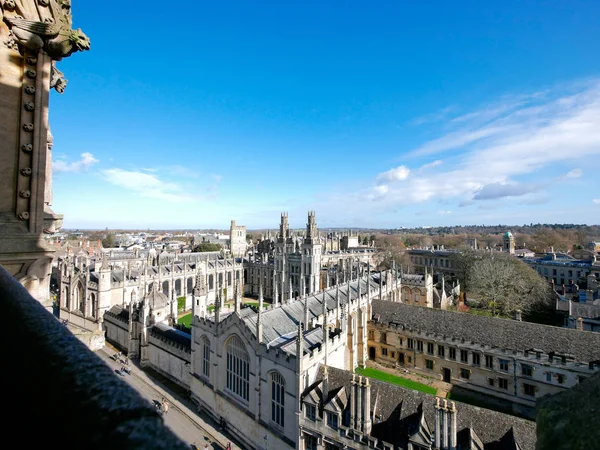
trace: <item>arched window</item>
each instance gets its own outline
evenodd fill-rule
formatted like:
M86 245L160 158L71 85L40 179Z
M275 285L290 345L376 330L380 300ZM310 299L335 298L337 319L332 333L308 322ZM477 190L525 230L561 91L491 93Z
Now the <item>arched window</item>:
M224 274L220 273L218 275L218 285L220 289L223 285L223 275Z
M271 420L279 426L284 427L285 391L285 380L281 374L277 372L271 372L271 409L272 415Z
M182 294L182 280L180 279L176 279L175 282L175 292L177 296L181 296Z
M187 280L187 293L191 293L193 289L193 279L194 278L190 277Z
M203 356L202 373L203 377L210 378L210 342L205 335L202 339Z
M74 293L74 301L77 302L77 307L78 309L82 314L85 313L85 292L81 283L80 281L76 286Z
M213 290L214 288L214 277L212 273L210 276L209 274L209 290Z
M227 362L226 373L227 371L226 386L227 390L246 402L249 400L249 356L241 339L234 334L227 342L226 347Z
M228 272L227 275L227 285L230 286L231 286L232 282L232 276L231 272Z
M169 297L169 281L164 281L162 284L162 290L163 294Z

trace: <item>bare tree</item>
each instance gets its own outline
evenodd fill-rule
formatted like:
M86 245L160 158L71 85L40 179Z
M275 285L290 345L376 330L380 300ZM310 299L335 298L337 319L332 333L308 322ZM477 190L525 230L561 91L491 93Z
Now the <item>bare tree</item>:
M491 251L493 252L477 252L476 257L468 269L468 295L476 302L475 306L488 310L495 316L513 317L515 310L520 310L525 314L542 304L550 302L552 298L552 290L546 280L539 276L535 270L516 258L505 253Z
M405 247L401 236L397 235L378 235L375 240L375 245L379 252L379 261L378 268L381 269L386 270L392 267L393 261L399 268L401 265L405 272L410 270L411 263L407 253L405 251Z

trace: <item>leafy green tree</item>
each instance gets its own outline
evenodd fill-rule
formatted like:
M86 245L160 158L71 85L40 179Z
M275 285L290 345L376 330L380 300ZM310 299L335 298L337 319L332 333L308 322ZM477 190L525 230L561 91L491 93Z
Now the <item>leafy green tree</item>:
M203 242L194 247L193 251L196 252L207 252L220 251L221 249L221 245L215 243Z
M115 247L116 243L116 241L114 233L109 233L105 235L105 236L102 240L102 246L105 248L110 248Z

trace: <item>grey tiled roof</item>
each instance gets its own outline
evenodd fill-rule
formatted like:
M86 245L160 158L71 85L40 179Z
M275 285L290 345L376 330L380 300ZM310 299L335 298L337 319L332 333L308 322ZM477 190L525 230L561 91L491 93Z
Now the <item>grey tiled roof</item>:
M523 351L535 348L547 353L572 354L577 361L586 363L600 359L600 333L596 333L514 320L488 317L458 312L453 312L378 300L372 300L372 315L378 315L381 322L403 325L411 329L460 339L482 345L488 345L515 351Z
M370 379L371 389L371 411L375 410L375 417L373 423L372 436L397 445L401 448L406 448L406 436L418 419L418 411L422 408L425 419L432 431L434 426L434 408L436 397L431 395L375 380ZM485 449L496 448L493 443L502 440L509 440L507 434L512 432L516 441L522 450L534 450L536 441L535 423L524 419L458 402L455 402L457 411L457 429L459 433L466 429L471 428L485 445ZM328 367L328 388L330 392L338 390L343 386L350 393L352 372ZM316 382L312 385L316 387L323 377L323 365L318 370Z
M571 302L571 309L570 316L577 318L578 317L596 319L600 318L600 304L591 304L587 303Z
M280 336L291 334L293 342L298 328L298 324L304 322L304 312L305 302L308 302L309 314L309 321L321 315L323 310L323 291L303 299L296 300L262 312L261 318L263 333L263 342L271 343L277 340ZM336 308L336 299L337 287L326 289L325 296L326 308L330 311ZM254 335L256 332L256 323L258 312L240 314L242 318ZM340 306L346 305L348 296L348 284L342 284L339 289ZM358 280L350 282L351 298L356 300L358 293ZM317 345L317 340L323 338L320 331L309 341L305 334L306 345ZM367 293L367 281L364 277L361 281L361 293ZM378 285L371 280L371 290L378 289ZM292 348L287 345L281 349ZM295 352L295 343L292 351Z

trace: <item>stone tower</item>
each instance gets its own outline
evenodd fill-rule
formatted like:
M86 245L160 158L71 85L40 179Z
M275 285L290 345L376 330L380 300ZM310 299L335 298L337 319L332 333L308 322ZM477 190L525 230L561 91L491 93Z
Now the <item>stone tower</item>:
M51 179L52 164L51 160L52 140L48 117L50 92L53 88L60 93L64 91L67 82L55 63L77 51L89 50L90 41L81 30L72 30L70 2L25 0L13 1L0 1L0 63L0 198L0 262L30 293L47 307L51 306L49 287L52 262L54 251L45 241L44 234L55 232L62 225L62 216L52 212Z
M301 247L302 256L301 258L306 287L309 294L320 290L320 278L322 254L322 247L318 233L316 222L316 216L314 211L309 211L308 215L308 219L306 227L306 235Z
M503 251L508 253L512 255L515 253L515 243L513 234L509 231L508 231L504 234L503 239Z
M246 227L237 225L235 220L232 220L230 230L230 246L231 256L235 258L243 257L245 255L247 246L246 233Z
M294 245L291 236L289 228L288 216L286 212L282 212L281 217L279 234L274 245L275 254L274 255L274 281L278 286L278 290L280 293L282 300L288 299L290 289L289 278L290 274L287 266L288 260L288 254L293 252Z

